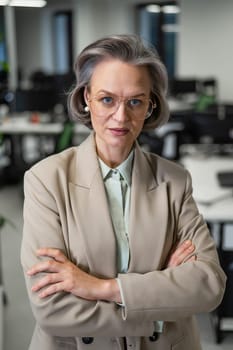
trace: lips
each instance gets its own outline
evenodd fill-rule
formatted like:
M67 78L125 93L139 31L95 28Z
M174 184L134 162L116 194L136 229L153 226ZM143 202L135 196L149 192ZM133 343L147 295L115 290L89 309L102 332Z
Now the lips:
M110 132L115 135L118 136L122 136L126 135L129 131L129 129L125 128L109 128Z

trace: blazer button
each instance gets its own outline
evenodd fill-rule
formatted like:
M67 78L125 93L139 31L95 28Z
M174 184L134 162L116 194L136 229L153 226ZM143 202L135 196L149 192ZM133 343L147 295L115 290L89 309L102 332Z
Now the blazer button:
M94 339L93 337L82 337L82 342L87 345L93 343Z
M158 340L159 336L158 332L154 332L152 336L149 337L149 340L152 342L154 342Z

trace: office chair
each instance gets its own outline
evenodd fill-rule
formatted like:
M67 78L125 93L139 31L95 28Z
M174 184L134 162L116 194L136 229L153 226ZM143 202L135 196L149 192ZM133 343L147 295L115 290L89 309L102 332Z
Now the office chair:
M138 141L141 147L145 150L150 152L155 153L159 155L162 155L164 146L164 138L160 137L161 136L156 135L154 131L148 131L146 132L141 132L141 133L138 138Z
M41 71L34 71L29 78L32 88L33 89L40 90L55 89L55 85L56 85L55 81L52 75L46 74L45 72Z

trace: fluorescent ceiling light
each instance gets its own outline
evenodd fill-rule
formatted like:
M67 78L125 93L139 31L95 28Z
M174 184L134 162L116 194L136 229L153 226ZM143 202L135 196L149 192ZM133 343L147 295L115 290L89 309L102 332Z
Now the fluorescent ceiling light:
M162 11L165 13L170 14L176 14L180 12L180 10L178 6L174 5L166 5L162 7Z
M146 7L146 11L153 13L158 13L162 10L161 9L159 5L147 5Z
M0 5L7 6L24 7L43 7L48 3L44 0L0 0Z

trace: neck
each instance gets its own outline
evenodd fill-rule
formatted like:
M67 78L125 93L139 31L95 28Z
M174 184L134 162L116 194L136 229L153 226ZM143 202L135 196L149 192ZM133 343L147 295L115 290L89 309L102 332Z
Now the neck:
M133 147L133 143L128 144L124 144L123 147L116 146L110 145L107 144L100 139L95 136L96 147L96 151L101 160L107 165L112 168L115 168L125 160L126 160L129 154Z
M114 155L114 152L104 153L97 149L97 153L101 160L107 165L111 168L115 168L123 162L128 156L131 150L130 149L127 153L125 152L121 154L118 153L120 152L116 152Z

